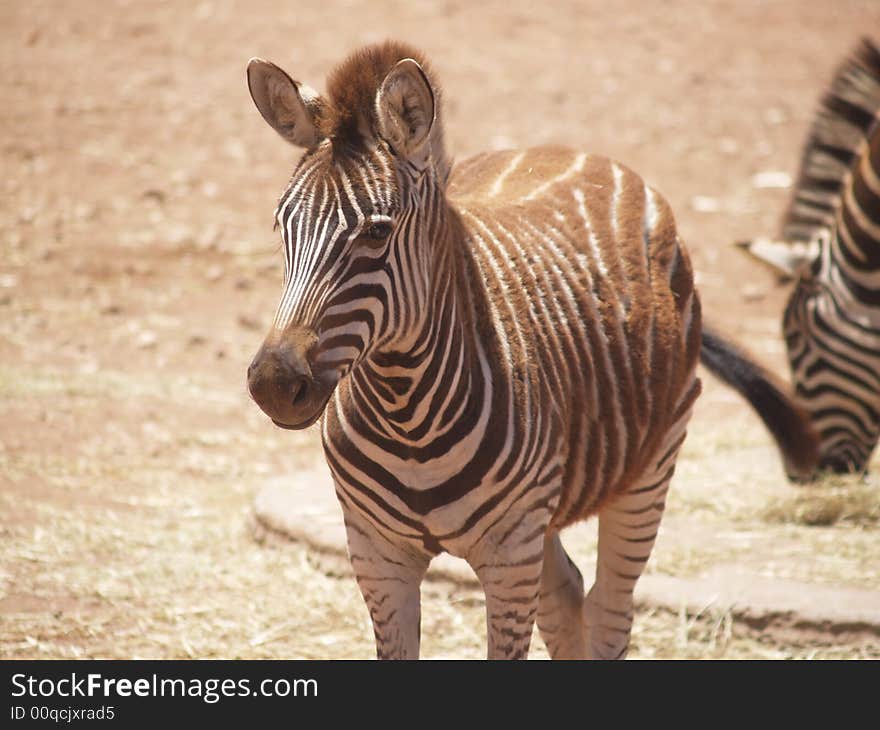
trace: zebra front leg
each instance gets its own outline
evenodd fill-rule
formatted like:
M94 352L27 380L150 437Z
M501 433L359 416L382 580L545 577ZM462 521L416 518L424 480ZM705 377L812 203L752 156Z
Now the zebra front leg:
M543 559L543 543L547 527L545 522L539 525L532 523L530 528L521 523L513 530L505 532L498 543L490 539L475 559L469 559L484 589L486 599L488 650L488 659L523 659L527 658L539 600Z
M359 515L343 506L350 560L373 624L378 659L417 659L419 655L420 637L420 585L432 556L411 545L394 543Z
M588 658L605 659L619 659L624 657L628 649L633 618L633 590L650 556L665 506L665 498L673 468L669 469L658 482L652 481L620 496L600 511L596 579L586 598L584 609L587 637Z
M537 622L543 640L551 657L555 659L582 659L587 657L587 649L584 619L584 587L582 575L563 547L558 532L547 533L544 541L543 564Z

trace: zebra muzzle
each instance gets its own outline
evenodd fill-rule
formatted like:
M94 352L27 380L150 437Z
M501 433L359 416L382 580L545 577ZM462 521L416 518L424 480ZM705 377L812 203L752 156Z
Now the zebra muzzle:
M310 352L318 337L309 330L296 330L280 336L270 336L263 344L248 368L247 378L250 395L275 424L283 428L296 429L308 427L319 417L336 384L314 376L310 359Z

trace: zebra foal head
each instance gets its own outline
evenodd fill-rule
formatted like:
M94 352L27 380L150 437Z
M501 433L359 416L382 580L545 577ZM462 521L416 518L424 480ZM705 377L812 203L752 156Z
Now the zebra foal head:
M285 258L283 291L271 330L248 369L248 386L253 399L279 427L304 428L318 419L340 379L379 345L393 347L424 315L428 261L425 253L426 195L444 183L447 169L437 112L437 95L415 50L390 42L356 53L331 74L326 97L291 79L282 69L267 61L252 59L248 66L248 84L255 105L269 125L288 142L305 150L277 207L276 220L282 236Z

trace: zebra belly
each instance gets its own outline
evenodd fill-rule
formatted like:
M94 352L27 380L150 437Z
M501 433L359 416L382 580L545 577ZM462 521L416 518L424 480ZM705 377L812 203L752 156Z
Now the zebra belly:
M693 372L689 385L676 401L671 422L658 427L642 446L631 449L621 465L616 470L607 457L608 434L599 432L584 450L583 444L574 446L569 456L560 501L552 522L554 528L561 529L596 514L617 496L647 488L670 477L675 465L675 459L684 440L695 402L701 390L701 382Z

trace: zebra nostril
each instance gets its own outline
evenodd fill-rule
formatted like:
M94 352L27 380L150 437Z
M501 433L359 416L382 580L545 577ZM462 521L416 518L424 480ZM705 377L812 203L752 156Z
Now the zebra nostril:
M304 376L300 376L294 381L293 388L293 394L292 405L295 407L302 404L306 400L308 388L308 379Z

